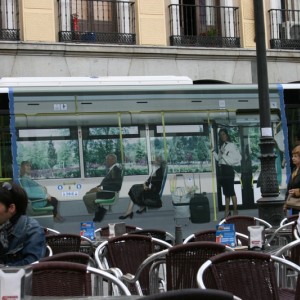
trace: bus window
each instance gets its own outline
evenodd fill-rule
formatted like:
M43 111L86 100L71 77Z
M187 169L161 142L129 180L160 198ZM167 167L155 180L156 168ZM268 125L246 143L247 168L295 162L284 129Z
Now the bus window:
M169 173L188 173L211 172L210 143L208 133L208 126L205 124L192 124L190 125L166 125L165 130L168 153ZM163 126L156 126L154 131L156 135L151 138L151 148L156 152L164 153Z
M33 179L45 179L68 178L76 178L80 177L79 162L79 151L77 134L77 130L74 128L49 128L45 129L18 129L17 154L17 161L19 166L22 161L29 161L32 166L32 173L31 175Z

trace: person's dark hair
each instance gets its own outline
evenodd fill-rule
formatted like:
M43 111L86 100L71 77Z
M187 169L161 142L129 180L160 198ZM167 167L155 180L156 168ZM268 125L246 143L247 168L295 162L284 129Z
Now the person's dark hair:
M15 204L17 214L23 215L27 213L26 212L28 202L28 198L26 193L20 186L15 183L4 182L0 188L0 203L4 204L7 209L11 204Z
M218 133L219 137L219 144L221 147L224 142L221 140L220 135L221 132L225 133L227 137L227 141L230 142L231 142L231 139L228 133L227 129L223 128L221 128Z

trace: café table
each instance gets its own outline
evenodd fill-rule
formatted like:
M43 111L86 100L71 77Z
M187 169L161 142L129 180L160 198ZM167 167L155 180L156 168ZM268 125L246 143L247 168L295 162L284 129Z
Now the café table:
M134 300L142 298L142 296L136 295L133 295L129 296L77 296L79 297L73 296L67 296L63 297L51 296L25 296L25 300L99 300L103 299L108 300Z

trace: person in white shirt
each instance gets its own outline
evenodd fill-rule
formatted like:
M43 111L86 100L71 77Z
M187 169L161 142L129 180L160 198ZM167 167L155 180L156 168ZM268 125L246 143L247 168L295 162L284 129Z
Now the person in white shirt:
M241 155L238 149L234 143L232 143L229 135L226 129L223 128L219 130L219 151L217 155L213 150L215 159L218 161L220 174L219 178L219 182L222 187L223 191L223 195L225 196L225 215L224 213L225 219L230 213L229 207L231 198L233 205L234 212L233 210L234 215L238 215L237 203L237 199L234 188L234 179L235 175L234 171L233 166L237 166L240 165Z

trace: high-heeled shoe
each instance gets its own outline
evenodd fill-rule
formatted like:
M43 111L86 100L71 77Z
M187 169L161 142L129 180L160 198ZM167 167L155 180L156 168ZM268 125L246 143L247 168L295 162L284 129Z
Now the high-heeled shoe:
M144 209L138 210L136 212L137 214L141 214L145 212L146 212L146 207L142 208Z
M133 217L133 212L130 213L124 216L120 216L119 219L127 219L129 217L131 220Z

